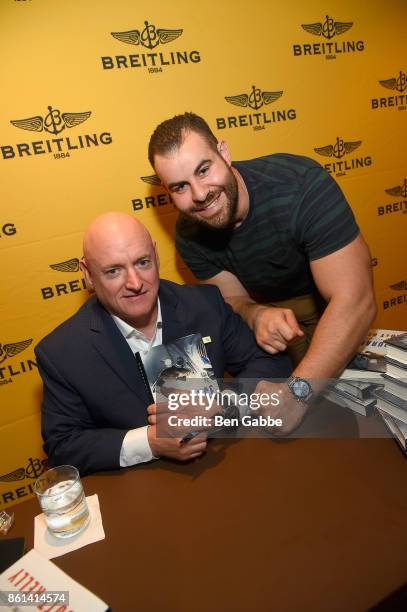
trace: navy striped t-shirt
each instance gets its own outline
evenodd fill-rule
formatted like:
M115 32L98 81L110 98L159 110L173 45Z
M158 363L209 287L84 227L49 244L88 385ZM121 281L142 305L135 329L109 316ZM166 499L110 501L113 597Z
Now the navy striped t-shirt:
M243 178L249 194L249 211L241 225L235 229L217 230L207 228L181 216L178 221L176 231L176 247L183 259L198 279L207 280L225 269L237 276L253 299L259 302L282 300L314 292L315 288L309 262L333 253L353 241L360 234L354 216L341 190L333 178L315 161L306 157L288 154L275 154L233 164Z

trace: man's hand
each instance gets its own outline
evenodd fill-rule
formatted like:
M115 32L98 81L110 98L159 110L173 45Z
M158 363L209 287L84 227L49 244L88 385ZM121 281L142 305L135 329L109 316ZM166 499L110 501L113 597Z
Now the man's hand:
M157 420L160 419L160 415L157 415L156 405L153 404L148 407L149 418L148 416L149 424L147 431L148 441L152 452L155 457L166 457L180 461L186 461L197 458L205 452L207 445L207 434L203 432L184 443L181 437L165 437L157 435ZM160 431L162 431L161 424Z
M272 354L286 350L288 343L298 336L304 336L304 332L301 329L292 310L284 308L278 308L270 306L262 306L258 305L253 320L253 330L255 334L257 342L263 349Z
M223 271L201 283L215 284L220 290L225 300L246 322L255 334L257 342L264 350L272 354L286 350L288 343L298 336L303 336L304 333L299 326L292 309L281 308L259 304L251 298L242 284L235 275L227 271Z
M252 411L252 416L261 415L266 417L269 416L274 419L281 419L282 423L282 427L266 428L270 433L282 435L287 435L296 429L302 421L307 409L306 404L297 400L293 397L285 383L271 383L267 381L261 381L256 385L255 393L271 395L278 394L280 400L278 405L261 406L258 410Z

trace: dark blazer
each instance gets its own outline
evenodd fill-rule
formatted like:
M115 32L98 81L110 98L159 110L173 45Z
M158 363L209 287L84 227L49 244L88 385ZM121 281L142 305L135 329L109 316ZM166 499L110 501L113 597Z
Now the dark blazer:
M52 465L69 464L76 465L82 474L120 467L120 455L123 439L128 430L147 425L147 407L150 403L133 354L111 316L93 295L76 314L58 327L38 344L35 351L44 385L42 409L42 432L45 450ZM216 377L222 378L225 370L234 376L249 378L287 377L291 370L291 363L285 354L270 356L258 347L251 331L224 301L218 289L207 285L179 285L161 279L159 292L163 322L163 344L188 334L199 332L204 336L210 336L212 341L205 345Z

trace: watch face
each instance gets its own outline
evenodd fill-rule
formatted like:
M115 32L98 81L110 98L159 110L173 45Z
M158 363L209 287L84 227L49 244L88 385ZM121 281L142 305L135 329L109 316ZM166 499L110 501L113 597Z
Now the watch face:
M301 399L306 398L307 398L310 393L311 389L311 388L308 382L304 380L300 379L296 379L291 383L291 387L293 392L296 397Z

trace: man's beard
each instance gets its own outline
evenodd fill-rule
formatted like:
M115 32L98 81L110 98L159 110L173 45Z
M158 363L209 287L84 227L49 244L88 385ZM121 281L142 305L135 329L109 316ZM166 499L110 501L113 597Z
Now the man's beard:
M228 180L221 186L208 192L204 202L197 207L183 214L197 223L211 229L218 230L222 230L233 227L238 205L238 188L237 181L232 171L228 170L229 174ZM208 206L220 196L221 198L223 192L226 200L221 209L211 217L204 218L200 216L198 211L204 207Z

